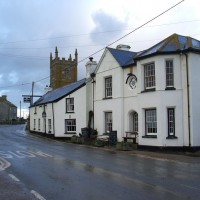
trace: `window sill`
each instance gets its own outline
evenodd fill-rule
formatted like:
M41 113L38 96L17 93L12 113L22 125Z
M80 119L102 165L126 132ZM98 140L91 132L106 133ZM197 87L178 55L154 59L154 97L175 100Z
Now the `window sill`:
M103 98L103 100L113 99L111 98L113 97L107 97Z
M146 89L142 91L141 92L141 93L150 92L156 91L156 89L154 88L150 88L152 89Z
M165 90L176 90L176 88L172 87L166 87Z
M66 114L71 113L69 114L74 113L76 112L73 111L71 112L66 112Z
M174 136L170 136L166 137L166 139L178 139L178 137Z
M156 140L157 136L158 135L144 135L146 136L142 136L142 138L155 138Z

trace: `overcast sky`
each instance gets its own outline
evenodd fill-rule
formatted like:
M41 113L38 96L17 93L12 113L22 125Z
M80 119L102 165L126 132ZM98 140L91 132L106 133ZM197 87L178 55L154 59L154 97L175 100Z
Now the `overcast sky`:
M180 1L181 0L124 0L122 1L110 0L13 0L0 0L0 95L7 95L8 100L15 104L19 108L21 100L23 109L28 108L28 104L23 103L22 95L31 95L31 82L35 82L34 94L39 95L44 94L44 87L49 84L49 66L50 68L49 60L50 52L54 54L56 45L58 48L59 56L68 58L70 53L74 59L75 48L77 48L79 61L85 58L148 21ZM152 22L111 46L114 48L119 44L127 44L131 46L131 51L139 51L150 47L174 33L192 37L200 40L200 0L185 0L179 5ZM78 64L78 79L84 78L86 60ZM101 52L93 56L94 60L98 61L103 52ZM22 111L22 115L26 115L25 111Z

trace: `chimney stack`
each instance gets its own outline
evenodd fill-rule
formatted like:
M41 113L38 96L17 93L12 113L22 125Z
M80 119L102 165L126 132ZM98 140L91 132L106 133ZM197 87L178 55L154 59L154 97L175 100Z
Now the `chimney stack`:
M128 45L121 44L117 45L116 49L121 50L129 51L130 48L132 48Z
M95 61L93 61L93 57L90 57L88 62L86 64L86 77L87 79L91 77L91 74L95 71L97 64L97 62Z

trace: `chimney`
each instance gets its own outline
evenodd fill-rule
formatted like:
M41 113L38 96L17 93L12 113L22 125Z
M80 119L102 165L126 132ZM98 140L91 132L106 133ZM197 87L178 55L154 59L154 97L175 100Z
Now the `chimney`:
M90 57L88 62L86 64L86 77L87 79L91 77L91 74L95 71L97 64L97 62L95 61L93 61L93 57Z
M121 50L129 51L130 48L132 48L128 45L121 44L117 45L116 49Z
M50 86L46 85L45 89L45 93L52 91L52 88Z
M2 95L2 98L6 100L7 100L7 95Z

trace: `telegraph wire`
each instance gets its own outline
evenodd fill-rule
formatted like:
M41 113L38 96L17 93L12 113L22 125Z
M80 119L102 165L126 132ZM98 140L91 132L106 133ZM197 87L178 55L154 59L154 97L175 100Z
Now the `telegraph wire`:
M95 55L105 49L105 48L110 46L121 40L131 34L135 32L143 27L153 21L161 16L174 8L185 1L186 0L181 0L181 1L172 6L159 14L138 27L126 34L114 41L108 44L107 46L100 49L90 55L79 61L77 62L80 63L93 56L94 55ZM34 82L39 82L46 79L50 77L49 75L48 77L46 77L36 81ZM33 84L31 83L27 83L23 84L20 84L20 86L27 84ZM10 87L16 87L17 85L13 86L7 86ZM15 42L9 42L12 43L17 43ZM29 40L32 41L36 41L34 40ZM61 37L56 37L59 38ZM42 38L41 40L43 40ZM1 42L0 44L2 44Z

